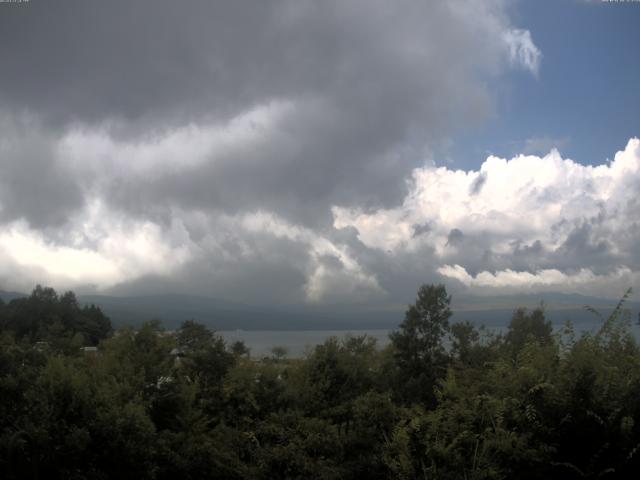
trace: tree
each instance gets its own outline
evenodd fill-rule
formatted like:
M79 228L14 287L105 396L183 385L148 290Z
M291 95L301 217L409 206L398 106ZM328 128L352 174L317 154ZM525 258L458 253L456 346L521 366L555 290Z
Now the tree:
M244 341L240 340L236 340L231 344L230 349L231 353L236 357L250 356L250 349L246 345Z
M288 354L288 350L286 347L282 346L275 346L271 348L271 353L273 357L276 361L280 361L286 358L287 354Z
M194 321L195 320L187 320L182 323L177 333L177 342L180 348L181 348L188 352L196 351L207 347L214 341L214 333L204 325Z
M190 378L199 383L199 392L198 399L209 414L220 409L223 379L236 361L236 357L229 351L223 338L209 329L204 325L189 319L183 323L177 333L177 345L184 355L181 364L181 370Z
M525 308L520 308L515 311L509 325L505 340L506 345L512 350L513 354L517 354L525 345L528 342L534 341L540 344L547 344L551 343L553 329L550 321L546 321L543 307L541 306L528 313Z
M394 359L397 369L396 378L401 382L398 388L404 395L404 401L422 401L430 404L434 403L433 387L437 379L443 377L446 370L446 354L442 342L443 337L449 330L449 319L452 314L450 307L451 297L447 295L445 285L424 284L419 288L415 305L410 305L405 315L405 319L400 325L400 330L391 333L390 337L394 350Z
M29 297L17 298L0 309L0 329L10 332L18 340L27 340L32 342L43 341L50 342L56 351L71 353L77 353L79 345L96 345L111 333L111 323L108 317L95 305L85 306L81 308L74 293L67 292L60 296L51 288L37 285Z
M456 323L451 326L452 348L452 355L463 364L468 365L475 363L474 361L474 351L477 349L480 336L479 332L472 323L466 321Z

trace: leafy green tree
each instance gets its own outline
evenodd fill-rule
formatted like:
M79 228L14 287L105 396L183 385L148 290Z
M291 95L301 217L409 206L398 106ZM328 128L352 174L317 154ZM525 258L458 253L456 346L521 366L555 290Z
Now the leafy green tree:
M109 337L102 313L79 305L74 295L37 286L32 296L0 305L0 473L3 478L98 478L350 479L419 478L456 479L532 479L635 478L640 467L640 350L621 302L595 333L555 335L542 310L516 310L506 335L493 335L466 322L448 325L450 300L443 286L424 285L388 347L379 350L374 339L364 336L329 339L302 357L252 359L240 348L229 348L217 333L193 321L185 322L176 333L164 331L158 321L147 322L137 329L122 328ZM99 342L100 348L96 355L79 355L79 346ZM448 332L451 340L449 353L442 344Z
M181 361L181 370L193 381L198 382L199 386L198 398L201 403L206 405L207 411L211 414L220 412L223 405L223 383L225 377L236 361L236 357L227 350L224 339L210 330L205 326L194 321L190 320L183 323L178 331L176 336L178 348L184 355Z
M232 354L236 357L242 357L250 355L250 349L246 345L244 341L240 340L236 340L231 344L230 349Z
M302 415L300 411L291 411L284 413L272 414L267 420L261 424L255 433L255 437L260 447L256 452L256 461L260 472L257 478L264 479L329 479L340 478L344 476L344 470L341 464L343 449L338 430L330 421Z
M17 340L25 339L30 342L45 341L49 342L54 349L70 354L78 353L80 346L89 345L96 345L111 333L111 324L109 318L95 305L81 307L78 302L73 292L67 292L59 297L53 289L37 285L29 297L15 299L0 308L0 330L11 332Z
M225 378L224 384L225 414L224 420L227 424L249 429L254 428L257 422L264 419L272 413L287 409L292 404L291 397L287 395L286 387L287 373L287 366L281 363L269 362L255 362L244 359L235 364Z
M394 349L394 358L396 369L396 378L400 381L396 385L398 391L403 397L407 402L419 401L433 406L435 400L433 388L437 379L443 377L446 372L447 357L443 344L443 338L449 330L449 319L452 314L450 307L451 297L447 295L445 285L438 285L423 285L419 288L415 304L410 306L405 315L405 319L400 325L400 329L390 334L390 338Z
M345 455L343 462L346 472L345 477L356 479L364 478L371 479L390 479L391 473L384 461L385 448L393 434L393 430L400 416L400 409L393 402L390 392L369 391L353 400L352 408L353 414L348 430L343 431L343 440Z
M283 360L287 356L288 352L287 348L283 346L275 346L271 349L271 353L274 359L277 361Z
M182 349L186 352L191 352L200 350L208 347L214 341L214 333L204 325L193 320L184 321L177 332L176 337L178 347Z
M327 339L322 345L317 345L302 367L303 382L298 393L302 401L302 406L308 411L331 418L338 423L348 422L352 416L352 400L372 389L375 385L375 375L377 367L374 359L376 355L375 339L365 336L359 337L348 337L341 341L334 337Z
M478 343L480 336L474 325L467 321L455 323L451 326L452 346L452 355L464 364L469 364L473 363L473 352L474 348Z
M528 341L534 341L543 344L548 344L552 343L553 328L551 322L546 320L543 307L541 306L530 312L523 308L520 308L515 311L509 324L507 332L505 336L505 344L514 356L523 348Z

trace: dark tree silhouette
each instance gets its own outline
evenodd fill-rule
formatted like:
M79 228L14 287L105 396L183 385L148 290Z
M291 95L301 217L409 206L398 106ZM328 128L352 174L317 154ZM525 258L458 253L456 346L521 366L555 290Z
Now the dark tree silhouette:
M405 319L400 325L399 331L393 332L390 336L394 349L394 356L397 367L397 378L401 382L397 390L403 394L406 401L422 401L431 406L435 399L433 390L436 380L446 373L447 358L442 341L449 329L449 319L452 314L450 307L451 297L447 295L445 285L438 285L423 285L419 288L415 304L410 306L405 315Z

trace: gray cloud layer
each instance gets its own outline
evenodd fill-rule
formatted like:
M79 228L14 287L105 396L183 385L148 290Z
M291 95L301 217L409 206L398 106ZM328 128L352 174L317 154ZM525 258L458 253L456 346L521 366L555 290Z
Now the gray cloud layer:
M24 8L5 9L0 16L0 59L0 101L8 115L29 114L45 129L63 133L74 128L99 128L116 141L137 142L189 124L222 126L265 105L282 111L272 122L264 139L245 149L240 145L222 152L207 152L207 159L196 167L183 167L177 175L157 176L151 182L123 173L109 195L125 210L146 209L144 202L228 211L267 208L303 224L328 223L331 204L392 205L400 201L406 190L405 179L412 168L421 165L429 148L465 124L481 120L492 106L484 81L498 74L507 64L513 49L527 46L507 44L503 35L510 30L501 2L458 2L311 1L223 2L128 1L124 2L69 1L59 2L33 2ZM43 213L28 210L27 217L31 223L41 223ZM179 154L170 160L179 166L184 160ZM34 169L46 160L27 161ZM18 155L8 162L24 162Z
M292 0L213 2L212 1L29 1L19 8L0 8L0 169L0 261L8 282L17 277L27 282L37 280L26 266L41 264L51 281L120 291L149 289L184 291L283 303L406 298L420 281L450 279L473 288L482 272L552 270L570 274L585 266L595 275L607 275L621 266L636 271L639 254L631 227L610 240L616 216L634 226L633 209L620 202L614 210L604 203L602 219L590 205L603 195L596 176L577 185L585 191L589 214L562 213L543 217L554 226L529 230L518 222L524 213L516 197L503 200L514 207L510 212L464 210L468 204L488 202L507 167L442 174L442 185L415 179L437 174L428 168L433 150L465 127L481 122L493 109L491 86L510 68L522 68L538 75L540 56L528 31L512 26L506 1L324 1ZM528 196L545 208L581 200L566 195L565 183L545 183ZM410 206L425 184L442 194L438 216L427 206ZM450 204L470 214L450 222ZM557 173L572 179L572 170L560 161ZM487 228L477 228L479 214ZM624 186L637 192L638 184Z

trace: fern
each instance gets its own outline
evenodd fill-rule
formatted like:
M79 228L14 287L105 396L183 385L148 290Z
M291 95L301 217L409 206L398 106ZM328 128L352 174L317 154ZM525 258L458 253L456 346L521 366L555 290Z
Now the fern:
M604 322L596 334L595 337L596 340L600 338L610 331L613 326L622 313L624 304L632 293L632 289L630 286L621 298L612 312ZM586 310L602 319L604 319L603 315L596 309L590 306L584 306L585 310Z

